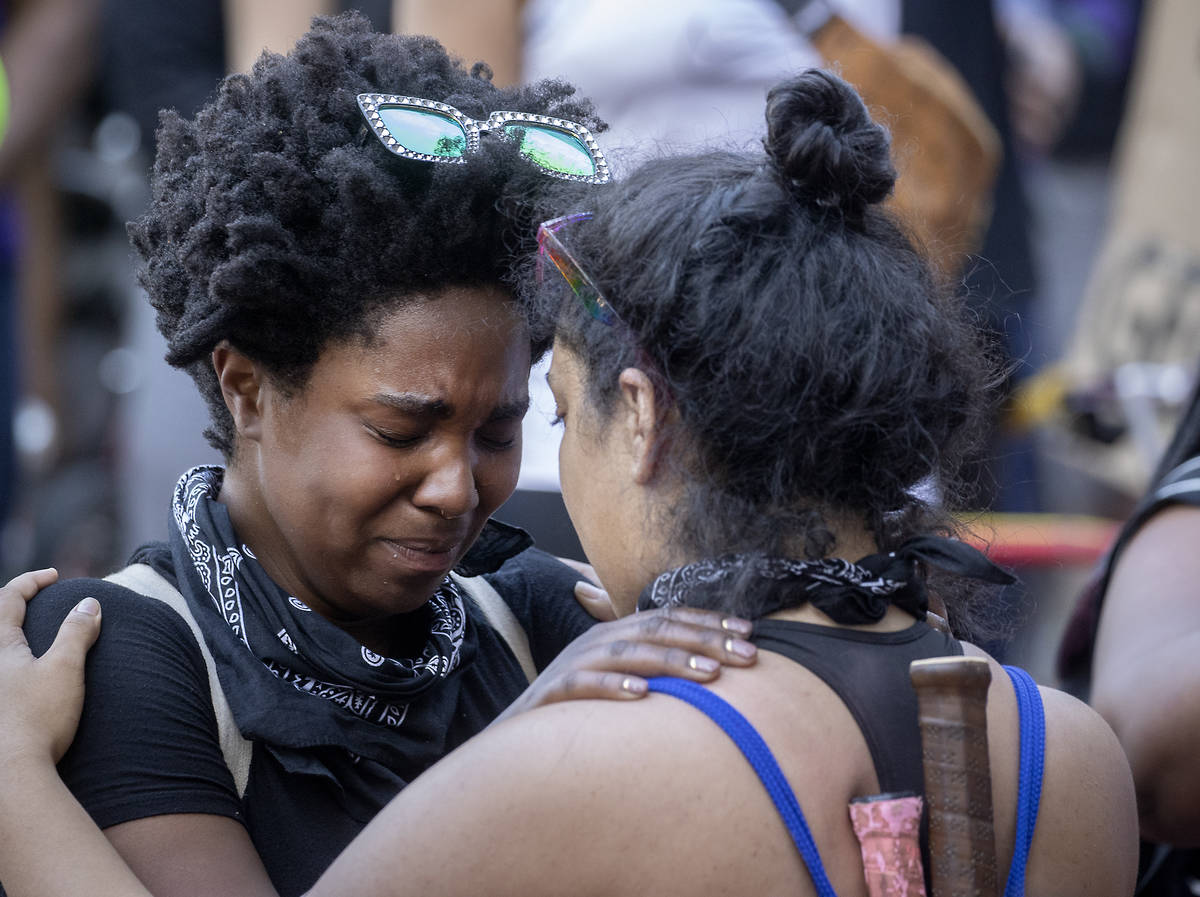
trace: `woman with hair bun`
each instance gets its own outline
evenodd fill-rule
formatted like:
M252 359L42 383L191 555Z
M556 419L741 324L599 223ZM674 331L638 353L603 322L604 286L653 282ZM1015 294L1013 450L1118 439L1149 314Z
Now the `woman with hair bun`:
M539 229L541 277L527 284L556 330L551 384L565 431L560 460L564 497L590 560L621 614L665 605L750 615L761 657L753 668L727 671L711 688L656 678L649 699L630 703L578 701L538 708L489 728L421 776L374 820L319 880L310 894L867 894L864 860L847 805L857 799L922 789L919 738L907 667L915 659L984 652L963 640L980 592L974 581L1003 582L1007 576L948 533L959 464L975 442L995 375L964 307L939 291L924 261L880 205L894 182L887 138L846 83L812 70L778 86L768 97L765 156L714 154L654 161ZM1011 894L1120 895L1133 892L1137 828L1130 771L1112 733L1087 706L986 659L993 673L987 708L999 873ZM68 890L61 856L89 871L93 893L143 894L64 799L49 760L71 729L61 693L79 677L60 661L80 654L96 624L72 619L57 655L34 662L17 647L0 653L0 726L19 761L0 771L0 870L15 897ZM52 862L22 858L36 838L9 821L18 794L38 801L37 830L68 832L68 851ZM760 736L787 781L766 787L747 757L763 758L738 719ZM1018 717L1043 717L1044 741L1021 747ZM931 624L930 591L940 596L955 635ZM1042 769L1040 788L1025 787L1030 766ZM10 592L2 605L10 615L21 603Z

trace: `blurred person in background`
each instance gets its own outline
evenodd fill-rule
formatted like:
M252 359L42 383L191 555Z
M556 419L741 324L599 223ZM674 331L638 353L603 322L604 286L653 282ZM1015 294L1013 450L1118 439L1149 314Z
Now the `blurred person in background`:
M1062 431L1045 427L1047 398L1064 384L1064 368L1073 369L1082 333L1093 328L1083 310L1088 293L1097 290L1092 274L1105 239L1113 197L1114 153L1141 20L1142 0L1004 0L1000 6L1000 20L1012 64L1008 88L1018 149L1029 188L1032 244L1039 274L1039 316L1034 322L1035 377L1023 381L1008 422L1016 430L1032 429L1043 473L1039 491L1047 511L1124 516L1142 485L1119 491L1094 469L1095 445L1082 448L1076 439L1064 446ZM1098 440L1110 440L1110 417L1093 381L1072 402L1081 411L1079 428ZM1101 327L1109 333L1121 329L1110 316ZM1153 456L1138 476L1148 475ZM1084 386L1072 377L1071 388Z
M124 457L136 457L146 489L155 481L154 457L169 456L176 469L182 463L170 447L202 428L202 409L190 393L152 428L130 426L129 409L173 372L163 362L161 341L143 351L138 337L143 324L153 332L152 315L141 315L144 298L135 287L125 222L143 212L149 197L147 178L159 106L190 112L211 93L224 72L222 13L219 0L178 5L125 0L98 0L92 7L93 26L84 39L86 56L92 63L81 86L78 106L57 120L56 142L44 158L55 200L64 209L54 233L61 246L54 273L63 295L54 338L59 354L54 373L59 399L46 428L53 441L27 468L23 498L4 541L11 549L4 565L56 565L65 576L102 575L122 556L123 504L141 499L139 489L119 489L118 478ZM78 55L63 52L45 58L71 61ZM154 518L161 529L161 508Z
M314 16L354 9L366 15L377 30L389 31L392 0L199 0L182 5L146 0L106 0L101 94L106 108L132 116L140 135L139 164L149 168L160 109L172 109L189 116L212 95L225 73L248 70L264 49L285 53L309 27ZM170 489L183 466L220 460L201 435L208 414L188 377L165 363L166 343L156 329L152 308L128 277L121 338L129 377L116 416L118 450L116 468L120 531L116 555L121 558L139 544L160 536L163 520L161 494ZM142 207L125 210L118 224L141 213ZM36 559L49 565L55 558Z
M1079 602L1060 651L1060 669L1065 685L1091 703L1112 726L1130 760L1135 782L1143 843L1139 893L1151 897L1187 897L1200 888L1200 792L1200 756L1196 744L1200 726L1200 671L1196 641L1200 638L1200 566L1195 549L1200 540L1200 388L1192 398L1147 490Z
M100 0L6 0L0 4L0 55L7 81L7 122L0 144L0 571L5 570L5 525L12 510L19 466L15 441L18 402L24 402L27 445L50 458L54 450L56 422L63 416L59 378L59 332L61 320L61 248L59 202L51 165L52 151L71 119L90 77Z
M1110 153L1121 118L1144 0L998 0L998 18L1011 62L1007 86L1018 145L1027 152L1042 155L1059 154L1071 157Z

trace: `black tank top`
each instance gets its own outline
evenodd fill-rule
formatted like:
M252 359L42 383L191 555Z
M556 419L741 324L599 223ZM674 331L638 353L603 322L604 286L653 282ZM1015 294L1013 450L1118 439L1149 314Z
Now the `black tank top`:
M889 632L865 631L791 621L763 619L756 621L752 638L759 648L783 655L815 673L839 696L854 718L868 745L882 793L910 792L922 795L924 788L916 694L909 679L909 663L918 659L963 654L961 643L921 621L904 630Z

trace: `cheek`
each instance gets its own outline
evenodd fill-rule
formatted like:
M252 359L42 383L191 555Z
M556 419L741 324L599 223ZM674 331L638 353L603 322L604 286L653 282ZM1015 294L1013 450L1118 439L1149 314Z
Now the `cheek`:
M340 425L336 415L312 415L290 432L303 434L303 438L282 438L274 445L266 458L268 489L296 536L308 536L326 550L354 535L357 522L373 513L387 501L388 491L402 472L380 448L351 427Z
M521 445L518 437L516 444L507 451L484 456L476 465L475 482L479 497L480 509L489 515L503 504L514 492L519 475L521 458Z
M575 474L576 464L573 433L569 423L564 425L564 433L559 445L558 460L560 484L564 502L578 530L582 522L576 518L573 508L579 498L578 485Z
M597 516L600 511L596 500L594 480L588 458L581 450L580 440L572 422L568 419L559 452L560 481L564 503L586 553L591 558L601 550L593 534L602 527L597 527Z

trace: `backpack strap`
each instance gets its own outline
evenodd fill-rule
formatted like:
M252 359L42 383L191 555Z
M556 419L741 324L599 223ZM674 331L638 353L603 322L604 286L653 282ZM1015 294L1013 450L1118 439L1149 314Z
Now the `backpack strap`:
M205 663L222 755L232 775L239 798L244 796L247 786L253 747L252 742L243 737L237 726L217 674L214 659L202 635L199 625L182 595L172 584L150 566L143 564L133 564L104 578L108 581L168 605L186 622L194 637ZM531 682L537 675L527 635L511 610L492 586L482 576L462 577L452 573L455 583L464 591L510 648L526 676Z
M216 672L214 660L198 624L182 594L167 580L150 566L143 564L133 564L104 578L108 581L137 593L157 600L171 607L188 625L198 645L206 666L213 708L216 719L220 748L226 764L232 774L238 798L245 797L253 748L252 742L243 737L237 726Z
M488 622L501 636L519 663L527 679L531 682L537 677L538 671L533 659L527 635L509 606L490 583L482 576L464 577L452 572L450 577L481 611Z

